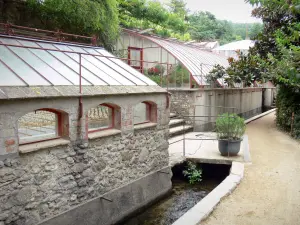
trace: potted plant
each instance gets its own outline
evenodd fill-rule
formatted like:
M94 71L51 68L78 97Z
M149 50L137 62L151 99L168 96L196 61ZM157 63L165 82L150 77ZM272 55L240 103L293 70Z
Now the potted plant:
M234 114L225 113L217 117L216 124L216 129L218 140L218 144L219 150L222 156L234 156L238 154L240 150L240 147L243 135L244 135L246 126L245 127L244 119L235 114Z

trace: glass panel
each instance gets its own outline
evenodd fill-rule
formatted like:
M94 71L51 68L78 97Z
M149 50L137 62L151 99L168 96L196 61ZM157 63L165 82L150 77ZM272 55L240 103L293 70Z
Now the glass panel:
M28 143L33 142L44 140L51 139L58 137L57 126L57 114L50 112L40 110L42 111L37 111L29 113L25 115L18 120L18 132L20 144Z
M25 82L32 86L35 85L52 85L47 81L41 76L33 70L20 59L11 52L9 51L7 47L3 46L0 46L0 57L4 63L10 67L17 74L23 79L25 80Z
M149 122L148 113L148 108L147 104L144 103L141 103L137 104L134 108L134 124L138 124L142 123Z
M131 49L130 52L130 57L131 61L130 62L130 66L134 66L141 67L141 61L137 61L140 60L141 55L141 51L139 50L135 50Z
M12 50L20 57L36 70L45 77L52 83L55 85L70 85L71 83L53 69L50 67L37 57L29 50L24 48L12 47L8 47ZM2 42L8 44L21 45L19 42L13 39L8 39L5 38L1 39Z
M101 69L101 70L105 71L105 73L110 75L110 76L114 78L110 78L119 81L121 85L133 85L135 84L119 73L114 70L103 62L102 63L101 58L97 58L93 56L89 56L87 55L84 57L94 65ZM74 51L82 51L82 49L78 47L70 46ZM87 51L85 53L95 54L99 54L99 53L92 50L91 52Z
M104 57L97 57L96 55L96 58L104 63L108 66L113 69L117 72L125 77L137 85L147 85L144 82L137 78L133 75L127 71L123 69L123 68L111 61L112 60ZM94 50L93 49L85 48L85 50L92 54L99 54L103 55L101 53Z
M8 47L12 50L20 57L32 67L41 74L53 84L56 85L70 85L73 83L71 83L53 69L46 64L27 49L23 48L13 47Z
M0 86L26 86L26 84L11 71L4 65L0 62L0 69L1 73Z
M67 79L71 81L73 84L78 85L79 85L79 74L78 74L72 70L60 61L51 55L51 54L44 50L28 49L32 52L37 56L43 59L49 65L53 68L54 68ZM41 46L39 46L33 42L25 41L18 41L21 43L25 46L39 47ZM91 85L84 79L82 79L82 84L85 85Z
M71 68L75 71L78 71L79 74L79 56L77 53L78 61L76 61L70 56L71 57L67 56L71 53L65 53L54 51L49 51L51 54L61 61L62 61ZM83 77L90 82L95 85L106 85L106 83L101 80L96 76L92 73L83 67L82 68L82 77ZM39 44L45 48L54 48L57 50L54 46L50 44L41 43Z
M114 63L118 65L127 71L131 74L143 81L147 83L145 84L152 85L158 85L155 82L143 75L135 69L131 67L122 61L118 59L114 58L110 58L110 60L114 62ZM115 56L105 50L97 49L96 51L101 54L105 56L112 57L114 57Z
M90 131L94 131L109 128L113 126L113 109L109 107L100 105L98 107L92 108L88 111L88 130Z
M110 85L122 85L118 81L114 79L103 71L101 67L99 67L99 61L97 64L93 64L91 59L93 59L97 61L93 56L82 55L82 65L89 70L98 77L105 82ZM58 45L57 43L56 47L62 50L69 51L73 51L73 49L66 47L68 46ZM79 63L79 61L78 54L72 54L66 53L71 57L75 60L75 61ZM87 52L83 51L81 48L77 47L76 46L74 50L77 52L81 52L87 54Z

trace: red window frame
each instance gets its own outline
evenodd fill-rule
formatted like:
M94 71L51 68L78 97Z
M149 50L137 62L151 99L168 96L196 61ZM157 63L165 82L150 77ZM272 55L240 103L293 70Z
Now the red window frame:
M136 47L128 46L128 65L129 65L137 70L139 70L142 74L143 72L143 63L144 59L143 61L144 56L143 55L143 50L145 49ZM140 66L137 66L131 65L131 53L132 51L136 51L140 52L140 56L139 63L140 61ZM133 59L132 61L134 61Z
M144 124L152 122L151 119L152 105L150 103L146 102L140 102L146 105L146 120L143 122L138 123L134 123L134 125L137 125Z
M41 111L45 111L50 112L56 114L57 122L56 130L57 134L57 137L53 138L48 138L36 141L31 141L23 143L20 143L20 138L18 137L20 146L25 145L37 143L53 140L54 140L58 139L62 137L63 130L62 123L62 116L61 112L58 111L53 109L46 108L42 108L34 111L32 112Z
M88 121L88 115L86 115L87 125L88 133L93 133L97 132L111 129L115 128L115 108L112 106L108 104L104 104L106 103L98 105L100 106L104 106L110 108L112 113L112 122L110 126L105 128L92 130L91 131L89 130Z

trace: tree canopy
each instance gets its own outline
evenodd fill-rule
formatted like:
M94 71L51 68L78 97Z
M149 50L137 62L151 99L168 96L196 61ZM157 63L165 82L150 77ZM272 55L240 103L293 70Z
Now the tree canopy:
M279 91L276 102L277 108L277 115L276 120L279 127L291 132L293 136L300 138L300 0L292 0L288 1L284 0L249 0L249 2L257 7L253 12L254 15L262 19L264 23L263 30L256 38L256 44L250 51L248 55L240 54L238 59L229 59L230 67L226 69L216 66L211 73L212 78L219 74L226 74L230 75L226 79L229 84L242 82L247 86L252 85L254 81L261 82L272 80L275 84L279 85ZM255 26L253 29L257 29Z
M173 37L186 41L194 39L200 41L219 41L223 44L235 40L246 39L246 28L248 25L249 35L252 39L261 31L261 24L238 24L223 20L219 20L212 14L208 12L197 12L190 14L187 8L184 0L170 0L168 4L163 4L158 1L152 0L42 0L0 0L0 21L14 23L14 24L54 30L62 30L66 32L84 35L89 35L96 34L105 46L110 48L119 35L119 27L146 29L152 28L153 32L164 37Z
M27 1L17 0L11 1L3 0L1 6L2 10L1 17L1 21L13 23L19 25L29 26L52 30L60 29L66 32L84 35L97 35L102 43L104 43L106 47L111 47L114 42L118 37L119 27L117 4L116 0L42 0L44 1L36 0L25 0Z
M218 20L212 13L208 12L196 12L188 17L189 23L189 31L191 35L191 38L196 40L203 41L209 41L218 40L222 44L237 40L242 40L248 38L255 39L256 37L262 30L263 25L259 23L248 24L236 23L224 20ZM248 29L248 37L246 36Z
M143 29L152 28L154 32L160 35L170 37L170 36L175 37L182 39L186 39L187 35L185 35L188 25L185 19L187 12L185 5L182 0L174 0L169 4L169 9L163 5L159 2L155 1L139 0L118 0L119 6L119 11L120 25L129 28L136 28Z

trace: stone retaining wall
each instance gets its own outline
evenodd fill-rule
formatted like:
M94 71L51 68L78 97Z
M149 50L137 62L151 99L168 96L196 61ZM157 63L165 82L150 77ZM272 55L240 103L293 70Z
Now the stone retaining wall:
M188 89L168 90L172 93L171 102L171 112L176 113L179 117L186 116L191 116L189 117L185 117L188 123L194 126L195 131L204 131L211 130L215 121L215 117L220 114L227 112L232 113L236 113L246 118L256 115L262 111L263 104L262 100L263 96L262 88L239 88L231 89ZM195 118L192 116L200 116L202 117Z

